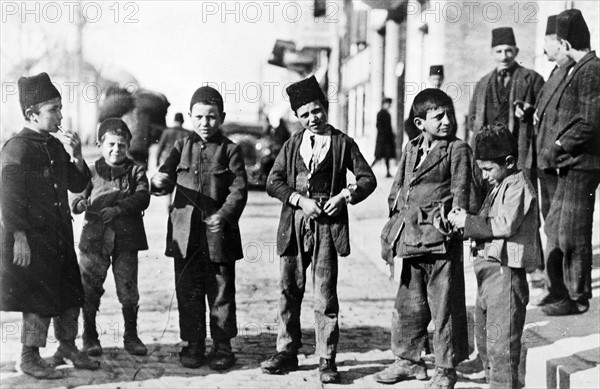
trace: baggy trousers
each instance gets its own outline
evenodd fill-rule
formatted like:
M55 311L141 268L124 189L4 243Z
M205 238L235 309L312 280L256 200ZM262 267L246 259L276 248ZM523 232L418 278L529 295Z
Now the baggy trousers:
M53 318L49 317L43 317L34 313L23 313L23 328L21 336L21 341L23 345L31 347L45 347L51 319L53 319L54 325L54 331L56 339L61 342L70 343L74 342L76 338L78 330L79 306L66 309L63 313Z
M529 298L529 292L525 269L502 266L498 261L488 261L478 256L474 265L474 269L478 286L475 311L475 335L477 347L491 388L518 388L520 353L521 355L521 339L525 322L526 308Z
M329 225L318 221L308 221L300 209L295 212L295 227L297 247L297 255L283 255L280 259L280 282L279 319L280 323L277 342L277 351L296 354L302 345L300 320L301 306L305 290L307 269L312 263L312 276L314 291L314 308L316 343L316 352L320 358L332 358L336 354L339 337L338 315L339 309L337 290L338 260ZM310 240L313 244L305 245L307 234L312 235ZM307 224L312 224L312 232L305 229Z
M545 227L547 238L546 256L548 277L550 282L549 292L553 296L560 299L571 298L572 300L585 302L592 298L591 278L592 256L592 231L595 196L595 192L600 180L600 170L590 171L569 170L559 174L557 189L549 212Z
M391 348L395 356L415 362L420 361L420 356L428 336L427 327L432 319L435 326L433 343L436 367L453 368L468 357L468 334L466 314L463 266L462 257L462 241L451 241L446 255L432 254L410 259L404 259L400 283L396 298L392 321Z

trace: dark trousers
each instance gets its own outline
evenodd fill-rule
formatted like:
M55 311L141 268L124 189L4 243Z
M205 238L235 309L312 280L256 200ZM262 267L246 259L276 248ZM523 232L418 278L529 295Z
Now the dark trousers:
M208 301L209 309L211 338L216 341L231 339L237 335L235 292L235 262L221 263L210 262L203 254L203 250L189 250L192 254L185 258L175 258L174 262L177 300L179 313L180 336L183 341L194 342L204 342L206 335L206 301Z
M80 267L83 285L85 293L85 304L84 308L94 312L98 310L101 297L104 293L103 285L106 279L109 267L112 265L112 270L114 277L118 299L122 306L127 307L136 307L139 301L138 282L138 251L129 251L113 252L111 261L111 255L105 252L101 253L97 252L86 252L82 251L80 254Z
M478 287L475 311L475 337L478 350L491 388L519 388L518 373L521 349L521 338L524 326L526 313L526 306L529 300L529 291L525 269L519 269L503 266L498 262L477 258L474 267Z
M43 317L34 313L23 313L23 329L21 337L21 341L23 345L33 347L45 347L51 319L53 320L55 337L60 342L71 343L75 341L78 330L79 307L73 307L67 309L58 316L53 318L49 317Z
M322 358L330 358L336 354L339 337L338 315L339 309L337 290L338 260L329 225L305 219L302 211L298 210L295 215L295 226L297 246L297 254L280 256L280 287L281 293L279 303L280 323L277 342L277 352L297 353L302 346L301 335L300 313L307 278L306 273L308 266L312 264L312 278L314 290L314 308L316 343L316 353ZM311 243L304 244L308 233L312 236ZM307 224L312 224L312 231L307 230Z
M420 360L421 352L428 337L427 328L432 319L435 326L433 342L436 366L452 369L468 357L468 336L465 301L464 278L462 256L462 242L451 241L447 255L428 255L403 261L400 284L396 298L392 321L391 345L393 353L398 357L416 362Z
M541 170L541 168L538 172L538 176L540 184L541 211L545 221L546 220L550 209L553 198L557 188L558 179L558 175L555 169L547 169Z
M588 171L568 170L559 174L557 189L548 216L545 227L545 231L547 235L546 259L548 276L550 284L549 291L551 295L557 298L570 298L576 301L585 302L592 298L591 277L592 255L592 228L596 189L600 181L600 170Z

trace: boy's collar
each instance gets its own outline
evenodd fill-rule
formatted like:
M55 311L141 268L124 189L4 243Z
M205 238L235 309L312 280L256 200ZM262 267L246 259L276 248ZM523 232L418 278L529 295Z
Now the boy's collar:
M204 140L195 132L193 132L193 134L191 138L193 142L212 143L218 143L220 142L222 138L222 133L220 128L217 132L210 137L208 139Z

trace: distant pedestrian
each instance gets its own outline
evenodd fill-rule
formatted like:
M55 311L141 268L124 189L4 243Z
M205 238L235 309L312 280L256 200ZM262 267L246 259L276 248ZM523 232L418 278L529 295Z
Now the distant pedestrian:
M340 377L335 361L339 336L338 313L339 309L337 292L338 256L347 256L350 252L347 204L356 204L372 193L376 186L376 179L355 142L349 137L327 123L327 101L315 77L312 76L287 87L291 107L305 129L293 134L278 155L267 181L267 193L283 202L277 237L277 253L280 257L279 331L277 341L277 353L261 364L262 372L269 374L280 374L298 369L298 351L302 347L300 313L307 279L306 270L311 264L315 298L314 304L316 343L316 352L319 357L319 376L321 383L339 383ZM356 176L356 184L347 185L346 176L348 169Z
M382 255L393 269L395 256L403 260L400 283L392 316L391 347L397 360L373 376L377 382L390 384L409 379L427 380L427 370L421 356L428 337L427 327L431 320L435 323L433 346L436 369L435 374L429 382L430 387L452 389L457 381L456 366L468 356L467 326L463 266L463 248L461 240L444 221L452 207L476 209L478 202L471 147L454 136L456 124L452 99L441 90L430 88L420 92L414 99L415 124L423 133L406 145L388 199L390 219L382 232Z
M390 159L394 159L396 155L395 144L395 136L392 128L391 117L389 110L392 102L392 98L384 98L382 104L382 109L378 112L376 122L377 133L375 151L375 158L371 165L371 169L377 161L384 159L386 168L386 177L391 177L389 166Z
M125 123L117 118L108 118L102 122L98 130L97 143L101 150L102 155L90 168L92 179L85 191L71 197L71 208L76 215L85 212L85 217L79 245L80 253L80 266L86 299L83 309L84 329L83 336L84 352L92 356L100 356L103 352L96 329L96 314L99 309L101 296L104 292L103 285L107 276L108 269L112 265L118 299L121 304L124 321L124 331L123 338L125 350L133 355L146 355L147 349L137 335L137 322L139 295L138 288L138 251L148 249L142 216L150 201L149 185L145 169L126 156L131 138L131 132Z
M84 292L74 247L72 221L68 203L67 191L81 192L90 181L90 173L81 154L81 141L76 132L61 130L62 110L61 95L45 72L31 77L21 77L18 81L20 105L26 123L24 128L4 144L1 154L1 222L2 248L0 275L0 310L22 312L21 341L23 345L20 366L21 371L38 379L55 379L63 377L63 370L57 370L40 357L39 348L45 347L51 318L54 322L55 337L60 343L52 362L56 364L64 363L64 359L70 360L76 368L94 370L101 365L78 350L75 344L78 328L79 311L84 302ZM51 135L61 131L58 138Z
M165 162L171 151L176 141L185 138L193 133L183 128L184 119L183 114L179 112L175 114L174 120L175 124L173 127L168 128L163 131L158 144L156 166L159 167Z
M232 350L231 339L237 335L235 291L235 262L243 257L242 243L238 223L247 201L247 178L241 148L223 135L221 127L225 117L222 95L213 88L205 86L197 89L191 98L190 115L194 134L176 141L170 155L151 180L153 194L162 195L176 191L168 223L166 256L174 257L175 281L179 313L180 338L188 343L179 354L182 365L189 368L198 368L207 361L210 368L216 370L226 370L235 364L235 356ZM209 307L210 327L213 343L211 352L205 357L206 337L206 302Z
M536 232L539 228L538 207L533 185L517 167L518 148L516 140L504 125L485 126L479 131L475 140L475 158L484 178L492 189L488 194L478 214L472 214L460 207L454 208L448 218L455 228L464 229L463 238L469 238L476 244L472 250L474 258L474 268L477 281L477 296L475 310L475 337L478 350L490 388L519 388L519 365L521 358L521 341L526 315L526 306L529 300L529 291L525 267L536 266L540 260L540 247Z
M553 316L583 313L589 309L589 301L592 297L592 230L596 188L600 181L600 61L595 52L590 50L590 32L581 12L575 8L561 12L557 17L556 32L563 52L576 63L568 73L567 77L557 92L559 98L557 102L558 118L556 125L556 137L552 151L558 171L558 185L548 215L545 227L547 238L546 254L547 262L547 272L550 282L548 304L541 309L545 314Z
M429 78L429 83L431 87L432 88L436 89L440 89L442 87L444 80L444 69L443 65L432 65L431 67L430 65Z

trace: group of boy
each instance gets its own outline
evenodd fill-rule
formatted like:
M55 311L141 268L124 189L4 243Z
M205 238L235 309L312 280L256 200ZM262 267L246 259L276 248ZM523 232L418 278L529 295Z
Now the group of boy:
M61 96L45 74L19 80L20 100L27 126L4 145L2 152L2 231L4 243L2 266L2 310L23 312L22 371L37 378L60 378L63 374L53 366L70 359L76 368L97 369L100 363L88 357L102 355L95 319L108 269L112 265L125 323L124 347L132 355L146 355L147 349L137 335L138 289L138 251L148 248L142 218L151 194L162 195L175 191L169 214L166 255L173 258L181 340L188 342L178 355L183 366L196 369L206 363L215 370L227 370L236 362L230 340L236 336L235 264L243 255L238 223L247 201L247 181L241 149L220 131L225 115L222 96L210 86L197 89L189 103L193 134L178 140L149 184L144 170L126 156L131 133L122 120L112 117L102 122L97 133L102 157L88 168L81 157L81 142L75 132L61 130ZM400 282L392 317L392 350L397 360L373 377L386 385L410 378L428 379L421 353L428 339L428 322L434 321L433 347L436 367L429 388L453 388L457 381L456 366L468 356L462 238L470 238L478 287L476 307L476 341L490 387L517 387L522 333L529 294L525 268L539 262L538 211L535 189L520 165L524 153L510 123L482 124L474 139L475 151L456 136L456 122L452 99L439 89L426 89L416 96L412 109L415 125L422 133L406 145L388 200L390 219L382 235L384 259L393 266L399 257L402 261ZM277 236L277 252L281 259L277 353L260 365L265 374L281 374L298 369L298 353L301 347L300 312L306 284L308 267L312 265L319 378L322 383L340 383L336 357L339 339L337 282L339 257L349 255L348 208L372 194L378 182L354 140L327 123L328 102L314 76L287 87L291 108L304 128L286 141L267 180L267 193L283 202ZM573 166L597 157L594 150L579 143L585 135L596 143L598 121L586 122L587 115L599 115L597 90L593 100L569 115L570 119L559 132L555 151ZM568 95L586 87L584 80L598 78L598 60L592 52L579 55L570 33L583 19L574 9L557 16L557 35L576 64L563 93ZM44 347L51 317L60 345L51 365L39 356L39 347ZM78 265L74 249L71 213L85 213ZM584 174L591 186L595 174L573 168L559 173L559 190ZM84 315L83 353L74 343L80 307ZM204 319L208 300L212 349L205 355L207 330ZM533 102L527 100L506 109L523 116ZM481 207L481 178L491 187ZM502 328L493 340L486 332L492 323ZM346 182L346 171L354 173L355 183ZM76 194L68 207L67 190ZM583 279L581 295L588 298ZM490 83L506 82L498 77ZM553 289L558 297L565 291Z

